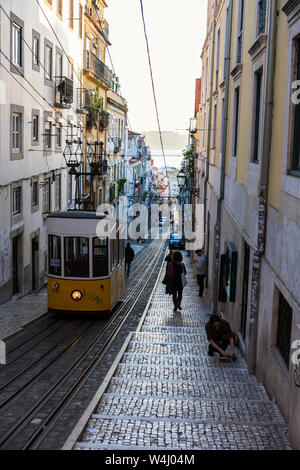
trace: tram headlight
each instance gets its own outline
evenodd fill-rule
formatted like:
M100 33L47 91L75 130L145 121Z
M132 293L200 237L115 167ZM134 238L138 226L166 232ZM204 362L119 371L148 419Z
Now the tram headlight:
M71 294L72 299L75 301L80 301L82 297L82 293L78 290L74 290Z

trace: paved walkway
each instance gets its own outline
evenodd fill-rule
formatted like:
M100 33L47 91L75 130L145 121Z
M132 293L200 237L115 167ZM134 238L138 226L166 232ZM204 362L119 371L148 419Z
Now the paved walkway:
M205 302L197 297L197 287L191 272L191 266L186 258L188 270L188 286L184 289L183 312L173 313L171 297L165 295L161 281L164 274L163 269L150 306L139 331L134 333L107 387L89 420L79 442L75 445L74 449L142 449L161 450L170 449L191 450L195 449L206 450L256 450L289 449L287 437L287 426L276 404L269 399L264 387L253 376L249 375L245 361L240 355L236 363L221 363L217 357L208 357L207 352L207 343L204 327L210 313Z
M0 339L4 339L14 334L27 324L31 322L47 312L47 289L43 288L40 292L28 295L17 300L12 300L4 304L0 305Z

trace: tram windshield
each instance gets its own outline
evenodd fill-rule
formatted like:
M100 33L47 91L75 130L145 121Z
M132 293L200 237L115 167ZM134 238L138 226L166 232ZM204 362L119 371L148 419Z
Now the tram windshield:
M101 277L108 276L108 239L106 238L103 239L95 238L93 240L93 277Z
M82 237L65 237L65 277L89 277L89 239Z

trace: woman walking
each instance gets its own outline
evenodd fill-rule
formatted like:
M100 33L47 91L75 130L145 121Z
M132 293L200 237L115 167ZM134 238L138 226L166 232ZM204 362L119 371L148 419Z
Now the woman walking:
M177 251L173 253L173 258L172 262L169 262L168 269L168 275L170 287L168 292L173 295L174 312L178 310L182 310L181 304L182 298L183 289L185 285L185 280L186 270L185 266L182 262L183 258L181 253Z

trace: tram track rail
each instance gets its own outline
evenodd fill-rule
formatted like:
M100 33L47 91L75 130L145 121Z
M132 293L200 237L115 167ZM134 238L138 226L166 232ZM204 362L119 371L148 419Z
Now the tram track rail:
M59 328L63 328L66 322L64 322L60 319L56 319L35 333L26 338L22 341L11 348L8 348L7 353L8 361L6 365L6 370L18 360L25 356L29 352L39 345L58 331L58 330L51 331L51 327L58 322L62 322ZM133 283L134 283L135 275L138 275L141 269L138 263L140 259L144 253L144 247L137 254L132 265L131 275L126 285L126 289L130 288ZM18 349L22 348L26 344L36 338L42 335L46 331L50 330L50 333L40 339L23 352L19 354L11 360L9 360L10 356ZM144 262L145 263L149 262L153 255L151 251L150 254L146 252L146 256ZM41 316L38 320L48 315L47 311L45 314ZM0 385L0 392L2 388Z
M72 400L100 362L110 346L112 344L139 300L142 296L146 285L157 266L164 250L165 240L158 242L152 242L149 246L149 252L144 256L143 261L132 274L133 278L127 286L128 293L121 304L116 308L114 314L109 320L102 330L96 334L96 335L88 345L68 366L64 373L55 378L54 382L44 394L28 408L24 414L16 419L14 423L2 435L0 441L0 448L4 449L9 448L15 448L13 442L26 428L38 414L41 409L48 403L58 390L72 375L75 371L79 370L79 376L64 394L62 398L46 417L42 419L40 424L22 444L22 449L36 449L55 425L57 420ZM46 371L58 361L86 335L93 325L89 325L82 335L78 334L73 340L72 344L68 344L63 353L55 359L46 367L25 387L33 384ZM5 406L13 406L14 400L23 392L24 388L15 392L11 399L6 400ZM100 341L101 343L100 349L91 359L88 364L84 365L84 362L93 351ZM82 372L79 367L83 367Z

